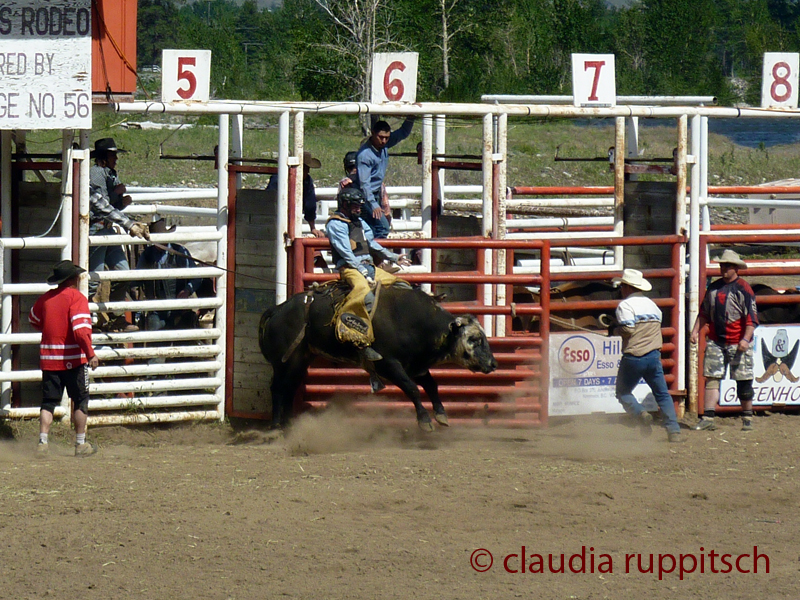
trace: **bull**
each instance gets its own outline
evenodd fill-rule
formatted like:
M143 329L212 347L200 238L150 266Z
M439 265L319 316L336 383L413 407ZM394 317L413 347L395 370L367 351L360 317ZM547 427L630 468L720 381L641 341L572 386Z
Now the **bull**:
M764 305L758 307L758 315L759 323L763 325L774 324L787 324L800 323L800 297L798 297L798 303ZM751 286L756 296L787 295L796 295L800 294L797 290L789 289L782 293L766 284L756 283Z
M272 427L287 426L294 396L315 356L319 355L339 363L354 364L373 370L375 375L396 385L414 404L418 424L424 431L433 431L434 427L428 412L423 406L417 384L423 388L432 404L435 419L441 426L448 426L447 415L438 393L438 385L430 373L430 367L447 363L460 365L474 372L490 373L498 367L485 333L476 318L471 315L454 316L442 308L435 299L420 290L397 285L380 290L373 314L375 341L371 346L382 358L369 364L364 362L359 351L353 345L340 343L336 338L334 324L335 308L345 297L349 288L337 281L306 293L297 294L285 302L263 313L259 327L259 342L262 353L273 369L272 391Z

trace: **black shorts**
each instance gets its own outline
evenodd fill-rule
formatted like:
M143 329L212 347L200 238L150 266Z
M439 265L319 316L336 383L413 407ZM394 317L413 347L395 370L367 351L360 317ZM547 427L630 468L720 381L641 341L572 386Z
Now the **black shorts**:
M60 371L42 371L42 386L43 394L42 409L52 413L61 402L64 390L66 388L68 396L73 402L73 410L80 410L88 415L89 389L89 378L88 365L85 364L72 369Z

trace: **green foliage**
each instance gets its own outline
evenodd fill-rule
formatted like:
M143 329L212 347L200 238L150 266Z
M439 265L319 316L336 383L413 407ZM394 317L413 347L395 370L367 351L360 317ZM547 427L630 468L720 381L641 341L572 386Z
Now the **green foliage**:
M762 56L767 51L794 51L800 44L800 3L795 0L634 0L617 9L603 0L387 0L379 5L374 25L378 51L402 50L419 52L418 100L476 101L486 93L569 94L571 90L571 53L615 53L617 88L621 95L716 95L724 102L759 102ZM159 64L163 48L203 48L212 50L212 86L215 97L282 100L301 99L327 101L364 99L365 40L332 19L319 5L326 4L337 14L351 15L370 3L351 0L287 0L271 9L259 8L257 1L211 0L139 0L138 59L139 65Z

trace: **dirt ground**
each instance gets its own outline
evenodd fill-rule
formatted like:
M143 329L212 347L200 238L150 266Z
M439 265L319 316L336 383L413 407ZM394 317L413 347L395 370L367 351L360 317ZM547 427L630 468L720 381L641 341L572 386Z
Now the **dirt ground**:
M681 598L800 598L799 480L792 457L800 455L800 416L776 415L755 418L755 432L742 433L738 419L724 418L716 433L685 431L687 443L669 445L661 429L648 437L608 415L554 421L544 430L509 430L462 426L425 435L415 429L409 409L409 429L388 429L353 421L337 411L300 418L287 436L277 438L261 431L236 432L227 425L188 425L154 429L95 428L89 434L100 446L99 454L82 460L71 456L71 434L62 426L46 459L36 456L36 422L10 425L0 446L0 588L6 598L158 599L345 598L461 599L540 598L574 599ZM524 545L527 571L522 571L519 556ZM547 572L560 567L564 552L566 573ZM760 556L752 574L754 548Z

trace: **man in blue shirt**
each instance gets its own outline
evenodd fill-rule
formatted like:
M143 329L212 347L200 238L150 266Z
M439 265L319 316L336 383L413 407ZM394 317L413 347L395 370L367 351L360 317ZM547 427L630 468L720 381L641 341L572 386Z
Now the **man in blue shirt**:
M413 128L414 117L408 117L400 128L392 132L388 123L382 120L378 121L373 125L371 135L359 150L356 158L358 182L365 199L365 211L361 218L372 228L375 239L383 239L389 236L389 224L381 207L382 187L388 164L388 149L394 146L409 136Z
M379 360L380 356L369 347L374 340L372 325L364 300L376 282L388 287L397 281L396 277L374 266L373 256L404 266L411 265L405 255L398 255L384 248L376 242L371 230L360 217L364 199L363 193L356 187L346 187L337 195L338 209L330 218L326 226L326 232L331 244L333 259L342 279L352 288L336 315L336 334L339 341L352 343L363 350L367 360Z

